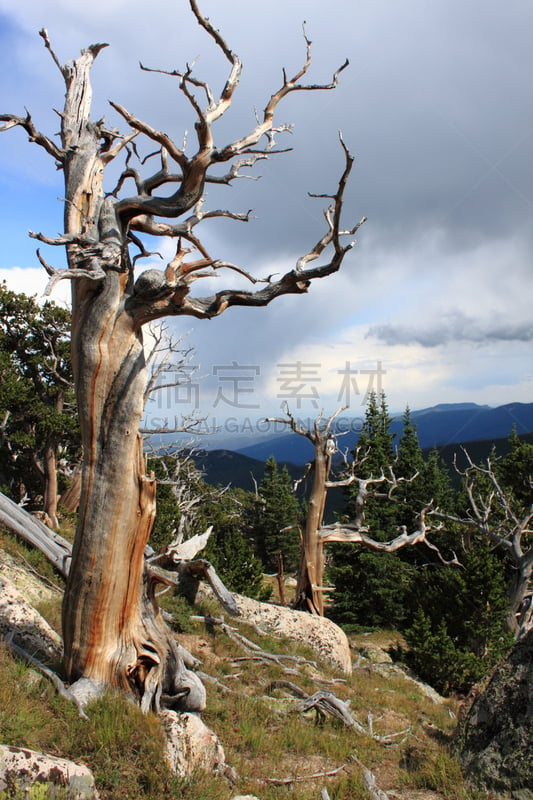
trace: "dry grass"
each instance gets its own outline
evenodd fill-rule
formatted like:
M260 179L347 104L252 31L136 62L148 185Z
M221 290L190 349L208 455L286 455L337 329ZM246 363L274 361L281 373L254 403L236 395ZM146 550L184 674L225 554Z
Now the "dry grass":
M208 685L208 706L202 718L220 737L228 762L239 774L235 787L219 776L199 774L189 781L180 781L170 775L163 758L163 739L156 716L141 714L138 709L116 697L105 697L89 711L89 721L80 720L74 707L55 695L50 685L0 647L0 740L7 744L26 746L81 761L92 768L103 800L179 798L183 800L228 800L236 794L250 794L265 800L319 800L323 785L327 787L331 800L368 800L360 766L353 760L354 755L375 774L378 785L393 800L487 800L492 796L467 788L457 764L449 754L448 744L455 725L456 706L452 700L435 705L417 686L398 675L381 676L369 663L344 680L325 665L263 663L251 658L217 626L188 622L182 601L175 604L179 627L188 629L178 637L202 662L202 670L218 680L218 686ZM310 694L322 687L349 701L353 716L366 725L370 714L374 731L381 736L404 732L389 745L347 727L330 717L319 719L314 711L303 714L296 711L297 698L282 689L269 690L272 680L288 679ZM229 620L236 629L268 651L283 654L300 652L292 642L260 637L250 626ZM390 645L391 633L380 632L371 636L352 637L353 647ZM40 609L57 626L57 604L49 603ZM220 608L204 606L194 613L211 613L220 617ZM277 786L271 779L291 781ZM313 778L316 773L335 773Z

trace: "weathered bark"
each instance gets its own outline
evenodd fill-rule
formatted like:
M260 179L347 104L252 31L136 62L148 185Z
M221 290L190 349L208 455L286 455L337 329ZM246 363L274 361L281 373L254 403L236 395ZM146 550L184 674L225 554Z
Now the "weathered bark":
M118 104L112 104L131 129L126 137L91 119L90 67L105 44L88 46L75 61L61 66L44 30L40 33L65 81L66 97L61 119L60 146L37 130L30 116L0 115L1 131L18 125L55 160L65 175L64 234L54 240L38 232L31 235L45 244L67 246L68 270L56 270L39 257L51 277L50 286L64 277L72 281L72 364L79 414L83 455L78 522L63 607L63 625L66 676L71 682L81 678L134 692L144 709L157 705L161 694L180 696L181 667L176 649L160 617L154 598L155 571L145 570L144 552L155 514L155 480L147 475L139 431L147 375L142 335L143 324L170 315L190 315L208 320L234 305L260 307L285 294L305 293L313 280L336 272L353 243L341 245L342 234L353 234L361 223L344 232L340 227L343 195L353 160L341 139L346 164L326 215L327 229L321 240L278 280L265 279L256 290L224 289L208 297L190 297L190 286L195 280L225 268L258 283L245 270L210 256L193 231L202 220L219 216L246 221L249 216L225 211L204 212L201 204L206 181L228 184L240 176L239 170L274 152L274 113L279 102L293 91L335 89L342 66L327 85L305 85L300 82L310 66L310 43L306 39L307 56L303 67L271 96L253 131L221 148L215 147L211 126L227 110L239 81L241 63L209 21L200 14L195 0L189 0L194 15L230 63L229 75L219 98L215 98L207 85L193 78L189 67L183 74L173 73L196 118L197 151L190 159L166 133L159 132ZM103 177L106 166L140 133L159 148L160 169L145 179L130 165L131 152L113 194L104 194ZM178 238L177 254L164 271L148 270L135 281L128 248L132 244L148 255L136 233ZM233 162L226 176L209 176L209 169L225 162ZM334 253L326 264L307 269L330 245ZM118 197L128 179L135 182L135 195ZM208 105L204 111L194 92L207 95ZM185 260L193 248L199 252L198 261ZM179 175L168 169L169 158L179 167ZM194 213L180 222L172 222L193 209ZM258 144L264 135L269 138L265 148ZM167 191L160 197L153 193L163 186ZM182 239L192 247L182 248Z
M43 505L43 511L50 522L50 526L55 529L59 528L59 523L57 515L58 503L57 461L57 442L54 434L50 434L47 439L43 456L44 478Z
M302 608L306 606L313 613L323 615L324 607L324 589L323 585L324 559L323 544L318 533L323 521L326 493L326 485L331 464L331 458L326 451L328 438L319 432L314 441L315 447L315 455L313 463L313 481L303 535L302 549L296 594L297 601L296 607Z
M79 505L80 494L81 490L81 465L75 468L70 480L70 486L60 495L58 502L61 507L68 513L72 513L76 511Z
M67 577L70 568L71 556L71 544L57 533L52 531L41 522L0 492L0 522L13 531L24 541L41 551L63 577Z
M309 438L314 447L314 458L309 467L313 476L306 518L302 533L301 553L294 607L323 616L324 610L324 593L325 589L323 585L324 561L323 542L319 532L322 527L332 455L335 449L334 440L331 436L331 426L334 420L343 409L340 409L323 423L321 414L316 418L312 431L299 426L295 418L287 411L287 418L278 418L269 420L288 424L294 432Z

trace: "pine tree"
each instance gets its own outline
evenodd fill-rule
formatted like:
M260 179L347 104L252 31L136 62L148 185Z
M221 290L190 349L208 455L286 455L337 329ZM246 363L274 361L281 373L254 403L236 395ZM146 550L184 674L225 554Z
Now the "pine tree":
M267 599L271 590L265 590L262 584L262 563L255 555L248 537L248 528L253 500L252 495L244 490L236 488L225 491L222 495L211 491L211 495L201 507L207 522L213 526L213 532L202 556L211 562L227 587L232 591L262 600Z
M505 487L511 489L517 502L525 509L533 504L533 488L531 480L533 475L533 445L522 441L517 434L516 427L514 425L508 440L509 451L497 467L497 473Z
M369 398L364 420L357 445L360 456L364 461L362 466L365 478L370 476L377 477L391 463L394 457L394 449L393 444L394 436L390 431L391 419L389 415L385 394L382 392L378 397L375 392L371 392Z
M50 302L40 307L34 298L13 292L3 283L0 287L0 470L3 487L18 502L25 494L31 508L44 510L55 528L57 524L58 485L57 480L57 454L61 446L64 458L77 459L78 424L74 398L70 360L70 340L69 335L70 313Z
M417 609L412 624L403 631L409 648L405 659L418 675L443 693L466 692L502 657L511 645L513 637L505 631L505 619L507 611L505 574L499 556L492 552L487 542L481 540L461 556L462 569L444 568L427 568L421 571L415 587L418 593Z
M164 550L179 529L185 539L204 532L211 525L213 530L206 547L198 556L211 562L229 590L263 599L265 595L262 585L262 566L260 560L256 558L248 537L248 531L253 504L253 496L249 492L235 488L227 489L215 488L204 481L201 472L190 458L178 458L169 454L149 460L158 481L158 497L156 518L150 539L151 546L158 551Z
M285 465L280 471L274 457L270 456L265 465L264 477L258 488L258 496L251 528L251 536L255 543L256 551L266 571L276 571L278 566L278 554L282 555L285 569L291 571L296 570L299 562L300 544L297 526L299 518L299 503L292 490L291 478Z
M332 545L332 562L328 573L336 588L332 596L333 603L332 616L341 623L370 626L399 627L405 618L405 600L410 589L411 575L398 553L375 553L360 547L349 545ZM360 459L360 465L356 472L361 477L378 477L383 473L388 476L388 468L394 460L394 435L389 431L391 422L384 392L379 397L371 392L354 458ZM374 539L384 541L396 537L399 520L398 511L400 507L383 498L368 499L365 509L365 521ZM347 517L352 515L354 493L356 489L350 487L348 491Z
M399 524L410 526L417 514L427 501L421 503L420 478L424 470L424 461L417 434L416 425L411 422L410 410L407 405L403 418L403 427L397 450L396 459L393 467L395 476L402 481L395 492L395 500L402 505L396 509L397 514L396 519Z

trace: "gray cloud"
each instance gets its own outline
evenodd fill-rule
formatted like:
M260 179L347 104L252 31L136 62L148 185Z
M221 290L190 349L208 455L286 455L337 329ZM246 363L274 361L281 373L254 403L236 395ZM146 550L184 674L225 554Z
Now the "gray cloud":
M469 342L477 344L486 344L492 342L533 342L533 323L491 319L480 320L455 311L442 315L438 320L421 322L419 326L400 324L387 324L370 326L365 338L372 338L389 345L406 345L417 344L427 348L433 348L455 342Z
M523 77L532 71L533 4L514 4L510 13L482 0L407 0L402 3L378 0L363 5L344 0L328 6L320 0L274 0L261 6L248 0L201 0L201 6L244 62L244 73L231 113L215 129L217 145L240 136L255 124L254 108L262 108L281 80L281 67L296 71L305 55L300 23L305 19L313 45L312 83L327 80L346 56L351 60L336 91L289 96L280 109L279 122L294 123L294 133L279 140L294 151L259 164L260 181L243 181L226 191L209 190L205 208L254 209L254 219L245 224L216 221L206 226L206 243L214 257L238 263L259 276L288 269L323 233L322 201L308 198L307 192L333 192L343 163L337 136L339 128L357 160L344 206L347 227L365 214L370 219L359 234L360 245L347 257L341 274L313 286L308 297L285 298L262 312L233 309L221 319L201 325L185 319L171 323L183 331L194 329L190 339L204 365L229 363L234 357L242 363L267 365L297 350L313 361L314 348L353 335L353 360L377 342L377 357L386 361L388 344L421 344L428 347L500 341L521 352L514 362L515 384L525 395L524 376L531 373L519 345L532 339L527 310L531 305L533 163L530 157L533 114ZM52 109L62 102L63 82L36 32L45 24L61 60L66 61L91 42L108 41L93 70L95 116L105 115L109 124L124 127L107 103L110 97L181 142L185 130L193 131L194 120L171 77L138 72L138 60L151 67L180 68L197 57L194 73L220 91L228 65L192 18L187 0L154 0L147 15L145 0L93 0L90 4L59 0L0 0L0 69L5 77L1 110L22 114L27 105L38 127L52 135L59 125ZM2 243L0 267L37 265L34 242L27 238L28 228L54 235L62 225L61 178L48 157L15 130L0 135L0 235ZM469 374L468 352L454 368ZM58 249L46 256L56 266L62 266ZM416 395L403 399L416 407ZM460 308L449 316L443 309Z

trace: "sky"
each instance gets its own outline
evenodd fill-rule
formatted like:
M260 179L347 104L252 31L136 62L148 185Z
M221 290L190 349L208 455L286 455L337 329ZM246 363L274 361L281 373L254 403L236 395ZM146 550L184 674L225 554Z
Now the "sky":
M346 405L354 416L362 415L369 389L384 390L392 412L463 401L493 406L533 400L533 267L533 98L531 93L533 6L528 0L511 0L505 5L481 0L373 0L372 4L345 0L272 0L267 4L246 0L202 0L201 7L245 64L232 108L215 129L215 141L220 146L254 128L255 114L280 85L283 68L295 73L306 56L301 24L314 45L310 82L326 83L347 57L350 62L335 91L291 95L279 106L278 123L293 123L292 133L278 137L280 147L293 149L255 165L260 180L241 180L228 189L208 191L205 208L254 209L249 223L215 221L205 231L205 240L214 256L237 263L258 277L288 271L324 232L323 201L307 195L334 192L343 164L338 131L356 159L344 205L344 227L349 228L364 215L368 218L338 274L313 283L308 295L280 298L265 309L231 309L217 320L171 319L168 330L191 348L189 385L162 391L146 412L153 422L197 409L213 427L256 427L265 416L278 416L285 401L296 415L308 417ZM37 128L54 135L65 86L37 31L46 26L58 58L66 63L92 42L108 42L93 67L94 115L124 130L124 124L107 102L112 99L181 142L195 122L172 77L139 71L139 63L162 70L182 69L194 61L194 74L219 92L227 76L227 63L194 19L186 0L92 0L91 4L59 0L0 0L0 112L22 115L29 108ZM62 230L61 176L48 155L27 141L22 131L12 129L0 135L0 276L13 290L42 295L46 280L27 229L54 235ZM232 274L205 282L202 295L232 285ZM170 242L157 243L162 259L140 267L163 266L174 254ZM42 254L53 264L61 267L61 254L56 248ZM53 298L66 303L70 287L60 285Z

